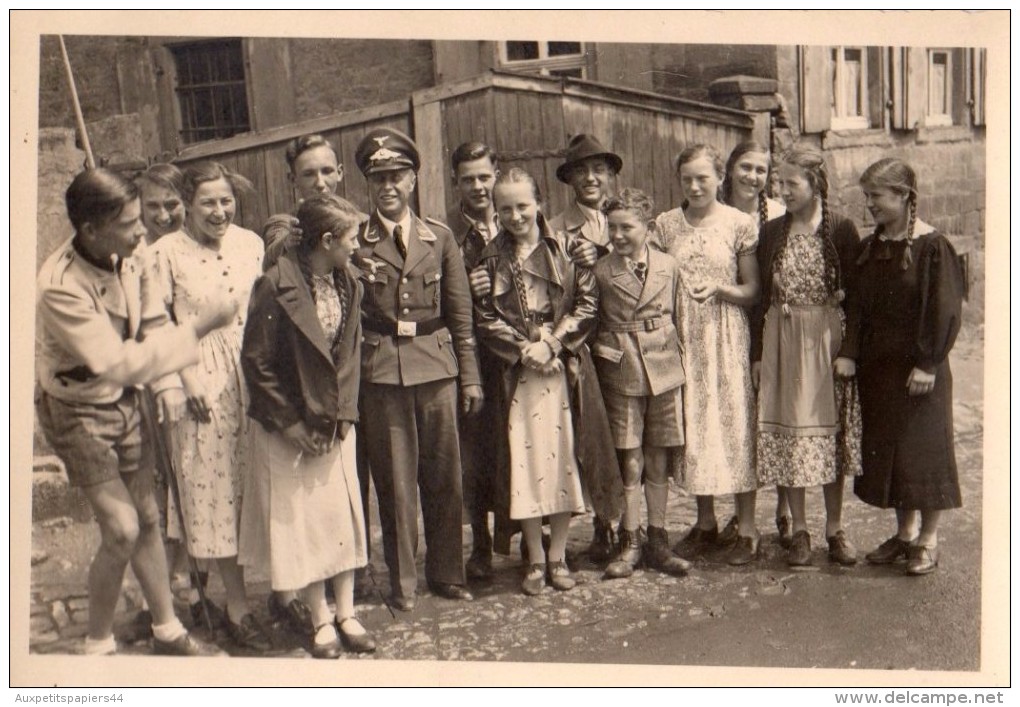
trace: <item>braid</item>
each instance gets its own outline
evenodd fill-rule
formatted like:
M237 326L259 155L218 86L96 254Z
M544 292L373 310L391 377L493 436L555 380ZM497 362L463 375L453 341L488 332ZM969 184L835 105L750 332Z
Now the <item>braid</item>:
M825 264L825 278L829 293L836 293L839 288L838 262L831 239L832 225L827 196L828 190L827 180L820 180L819 187L819 194L821 201L821 222L819 228L819 232L822 242Z
M300 247L294 249L301 274L308 288L313 301L315 303L315 290L308 248Z
M901 266L901 270L907 270L912 262L911 246L915 238L914 233L917 217L917 198L915 192L911 192L909 197L908 204L909 215L906 233L906 242L902 259Z
M768 209L767 198L763 189L758 196L759 229L761 231L764 227L768 219Z

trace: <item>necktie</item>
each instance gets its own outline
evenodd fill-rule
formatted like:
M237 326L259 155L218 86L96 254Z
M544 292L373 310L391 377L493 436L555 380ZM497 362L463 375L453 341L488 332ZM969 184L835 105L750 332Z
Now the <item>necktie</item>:
M641 283L645 282L647 269L647 264L641 262L631 261L631 268L634 274Z
M403 238L403 231L401 225L395 225L393 232L393 238L398 251L403 259L407 260L407 250Z

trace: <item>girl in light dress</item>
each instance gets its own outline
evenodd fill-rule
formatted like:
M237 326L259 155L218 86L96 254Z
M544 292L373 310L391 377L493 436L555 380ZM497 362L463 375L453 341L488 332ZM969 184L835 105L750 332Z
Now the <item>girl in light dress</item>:
M719 535L712 497L734 493L738 519L738 536L726 559L733 565L749 564L758 554L758 535L754 518L756 491L760 485L755 465L754 396L750 373L750 344L747 309L756 301L760 284L755 253L759 229L754 218L718 200L719 190L725 174L723 161L716 148L698 143L683 150L677 159L677 175L685 201L682 207L659 215L655 227L656 246L677 258L688 293L680 313L681 338L686 355L685 448L673 458L680 468L685 488L697 497L697 522L674 549L681 556L691 556L715 544Z
M240 367L240 347L250 291L261 270L263 247L259 235L231 223L236 212L238 190L251 190L250 181L215 162L199 162L185 169L182 190L186 214L182 229L161 237L152 248L155 265L162 281L168 307L178 322L190 320L210 301L227 295L240 304L233 323L209 333L200 342L200 363L181 372L188 412L170 425L171 451L178 477L186 533L180 530L173 497L168 512L168 536L180 539L185 534L191 556L215 561L227 593L225 628L237 645L257 651L269 650L271 643L249 608L243 572L237 561L239 520L244 479L247 472L247 398Z

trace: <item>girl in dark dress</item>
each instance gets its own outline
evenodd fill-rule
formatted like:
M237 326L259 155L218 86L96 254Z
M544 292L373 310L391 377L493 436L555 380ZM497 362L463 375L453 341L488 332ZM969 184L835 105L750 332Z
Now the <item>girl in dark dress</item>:
M947 239L917 217L916 176L908 164L889 157L871 165L860 179L867 205L878 227L866 241L858 263L859 301L850 323L859 346L857 369L863 417L863 475L856 480L855 493L870 505L897 510L897 533L865 557L873 564L887 564L906 557L906 574L919 575L934 571L938 564L937 530L944 510L962 506L953 442L952 405L952 379L948 357L960 327L964 280L956 253Z

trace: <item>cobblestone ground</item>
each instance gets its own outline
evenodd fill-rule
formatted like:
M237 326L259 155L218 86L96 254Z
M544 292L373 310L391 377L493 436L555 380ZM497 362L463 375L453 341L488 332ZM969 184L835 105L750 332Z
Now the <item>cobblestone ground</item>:
M949 515L941 538L942 564L934 576L905 579L900 568L859 565L846 569L828 563L825 552L823 504L819 489L808 491L808 506L815 565L806 571L789 570L773 524L774 490L759 493L758 522L762 536L760 560L744 568L730 568L721 549L697 560L690 576L677 579L641 569L629 580L604 581L584 553L591 531L590 518L574 519L569 546L578 586L564 594L547 587L537 598L521 595L518 550L509 557L496 556L494 582L472 586L477 599L467 604L430 596L419 568L421 596L414 613L391 612L381 600L388 586L377 527L373 539L373 590L359 606L359 614L380 645L374 656L348 659L736 665L845 668L975 670L980 666L982 453L982 350L980 338L970 337L954 350L957 446L966 507ZM80 651L87 621L86 568L99 536L94 525L59 518L33 526L30 645L32 653L72 654ZM844 513L846 532L864 555L894 530L893 515L856 502L848 483ZM117 614L117 635L125 654L148 654L148 640L138 635L131 621L141 605L141 592L130 573ZM267 626L277 647L270 656L306 658L301 640L270 620L266 609L267 584L256 580L250 584L256 616ZM672 540L678 540L694 520L694 500L674 488L668 518ZM721 526L733 511L730 499L716 504ZM231 654L241 654L223 634L211 637ZM210 596L223 603L222 587L213 575ZM470 550L470 530L465 527L465 554Z

